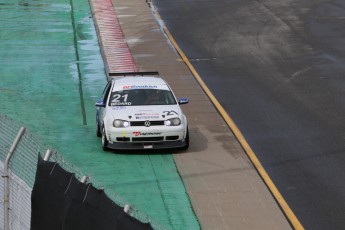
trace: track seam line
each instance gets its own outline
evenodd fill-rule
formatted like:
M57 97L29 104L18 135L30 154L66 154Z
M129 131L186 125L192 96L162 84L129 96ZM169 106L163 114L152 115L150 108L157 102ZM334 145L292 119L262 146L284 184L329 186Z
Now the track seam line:
M86 126L87 124L86 114L84 98L83 91L82 80L82 76L80 68L80 59L78 43L77 36L77 27L74 16L74 8L72 0L69 0L71 8L71 12L70 14L72 22L73 33L74 45L75 52L77 61L76 61L78 76L78 86L80 102L81 109L83 121L83 125Z
M249 158L262 179L268 188L270 192L278 204L283 213L292 227L297 230L304 230L304 228L285 200L265 170L254 152L233 120L228 114L218 101L211 91L204 82L198 73L178 45L175 40L166 26L159 23L161 26L163 31L166 35L182 59L182 60L187 66L204 91L210 99L233 133L246 153ZM157 17L159 21L162 21L161 17L151 2L148 0L148 3L153 12Z

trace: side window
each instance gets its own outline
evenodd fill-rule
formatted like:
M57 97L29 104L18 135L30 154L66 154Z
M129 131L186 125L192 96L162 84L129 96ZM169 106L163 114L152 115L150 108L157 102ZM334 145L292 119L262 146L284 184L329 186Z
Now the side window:
M111 81L109 81L104 89L104 90L102 94L102 100L105 105L110 91L111 85Z

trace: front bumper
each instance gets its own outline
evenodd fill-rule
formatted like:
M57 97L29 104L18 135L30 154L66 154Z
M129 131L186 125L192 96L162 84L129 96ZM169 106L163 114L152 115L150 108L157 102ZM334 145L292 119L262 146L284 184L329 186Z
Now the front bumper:
M109 143L108 143L107 147L113 149L165 149L182 148L186 146L187 144L185 140L186 130L184 126L179 126L177 127L171 127L167 129L163 127L152 127L146 128L130 127L125 129L121 129L110 127L106 132L106 136Z
M107 147L113 149L119 150L138 149L176 149L185 147L188 144L184 141L180 140L176 141L171 141L151 142L113 142L108 144Z

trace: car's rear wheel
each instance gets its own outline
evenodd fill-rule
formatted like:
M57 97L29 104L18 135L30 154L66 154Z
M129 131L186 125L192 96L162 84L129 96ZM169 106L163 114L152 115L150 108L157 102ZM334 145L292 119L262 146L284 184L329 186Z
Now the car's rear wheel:
M108 151L109 150L108 145L109 143L107 139L104 126L102 128L101 138L102 148L104 151Z
M99 125L98 117L96 117L96 133L97 137L101 137L102 135Z

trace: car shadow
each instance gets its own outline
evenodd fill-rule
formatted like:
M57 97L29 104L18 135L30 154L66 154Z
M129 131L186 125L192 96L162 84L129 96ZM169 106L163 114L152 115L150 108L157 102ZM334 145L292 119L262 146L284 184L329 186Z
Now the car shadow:
M177 154L184 153L188 151L188 150L167 149L166 149L131 149L127 150L112 150L108 151L108 152L116 154L127 155L160 155Z

